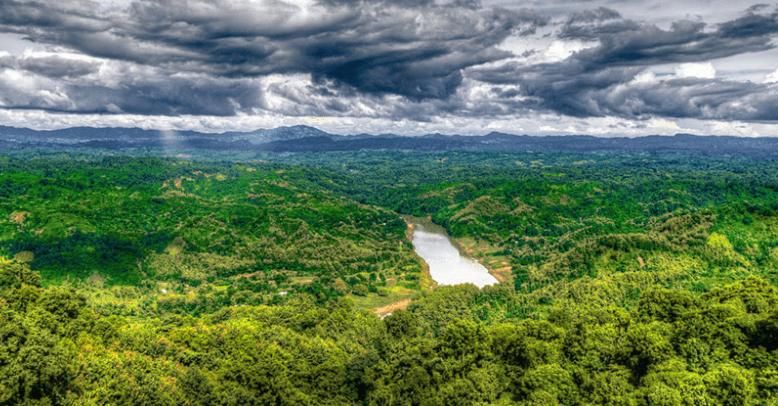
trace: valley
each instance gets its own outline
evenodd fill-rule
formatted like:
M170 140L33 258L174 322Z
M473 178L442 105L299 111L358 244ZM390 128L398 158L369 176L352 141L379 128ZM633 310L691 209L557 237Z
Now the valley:
M700 404L771 405L778 396L778 180L777 162L744 156L695 157L680 154L477 151L355 151L268 155L260 159L215 159L140 156L133 151L117 154L98 150L44 149L7 151L0 162L0 404L94 405L98 404L213 405L491 405ZM476 285L443 280L418 252L424 246L413 233L435 223L448 249L482 263L497 280Z

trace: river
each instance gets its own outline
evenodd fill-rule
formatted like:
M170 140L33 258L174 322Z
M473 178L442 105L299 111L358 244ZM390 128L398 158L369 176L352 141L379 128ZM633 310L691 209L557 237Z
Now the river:
M402 216L406 221L413 225L413 235L412 240L415 251L429 265L431 277L440 285L455 285L465 283L470 283L480 287L496 284L498 281L490 274L486 268L475 260L464 255L453 245L451 240L444 228L431 222L429 219L409 216Z

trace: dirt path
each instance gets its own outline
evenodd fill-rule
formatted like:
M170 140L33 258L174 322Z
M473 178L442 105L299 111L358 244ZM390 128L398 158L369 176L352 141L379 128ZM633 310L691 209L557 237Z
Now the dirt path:
M386 316L394 311L399 310L404 310L408 307L412 300L409 298L407 298L402 300L392 303L388 305L376 308L373 309L373 313L377 315L382 318Z

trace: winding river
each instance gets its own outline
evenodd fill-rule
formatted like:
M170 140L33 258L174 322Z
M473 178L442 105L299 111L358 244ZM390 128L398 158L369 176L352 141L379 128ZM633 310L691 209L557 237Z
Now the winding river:
M475 260L464 256L453 244L444 228L433 223L429 219L409 216L402 216L406 221L414 226L412 240L415 251L429 265L431 277L440 285L455 285L465 283L471 283L479 287L495 284L499 281L489 274L487 269Z

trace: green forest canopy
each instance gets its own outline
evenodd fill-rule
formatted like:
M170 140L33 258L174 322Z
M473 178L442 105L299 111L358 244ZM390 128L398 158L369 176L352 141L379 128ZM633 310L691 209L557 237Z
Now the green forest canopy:
M63 154L0 158L0 391L0 405L34 404L413 405L770 405L778 403L778 197L778 164L741 158L540 153L412 153L379 151L294 155L269 162L195 161L165 158ZM471 285L429 289L431 284L406 237L406 226L398 214L428 216L470 247L488 267L507 266L507 282L480 290ZM415 299L407 309L380 320L367 309L407 297Z

